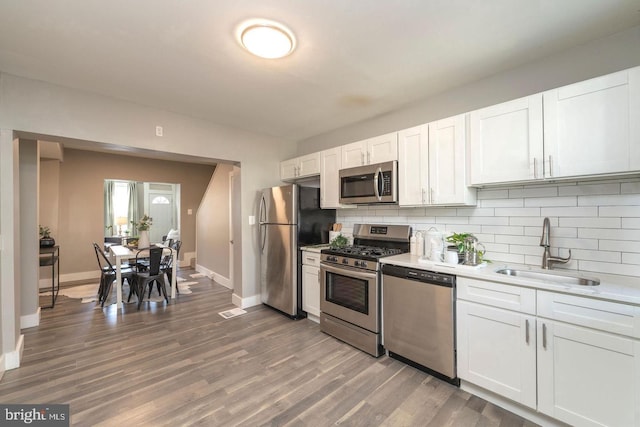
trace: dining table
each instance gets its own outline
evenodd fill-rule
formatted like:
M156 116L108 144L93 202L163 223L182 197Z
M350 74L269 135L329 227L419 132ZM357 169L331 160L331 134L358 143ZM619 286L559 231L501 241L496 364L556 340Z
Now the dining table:
M116 277L116 284L122 284L122 260L127 260L136 258L136 254L140 251L137 249L133 249L129 247L121 245L111 245L109 249L115 261ZM176 289L177 285L176 283L177 271L174 271L174 274L171 274L171 291L170 298L173 299L176 297ZM116 286L117 294L117 299L116 304L118 309L123 309L122 286ZM173 266L177 266L177 251L170 247L159 244L155 245L163 247L163 251L171 251L173 262ZM144 255L144 251L143 253L140 255Z

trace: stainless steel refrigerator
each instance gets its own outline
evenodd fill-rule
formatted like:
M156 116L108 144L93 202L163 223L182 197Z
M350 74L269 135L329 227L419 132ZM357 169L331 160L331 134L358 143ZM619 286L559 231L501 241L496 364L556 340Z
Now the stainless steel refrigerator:
M259 236L261 268L261 292L262 302L293 318L304 317L302 308L301 276L298 263L300 246L328 243L328 233L330 225L335 222L336 216L335 209L320 209L320 189L293 184L264 189L261 196L259 211Z

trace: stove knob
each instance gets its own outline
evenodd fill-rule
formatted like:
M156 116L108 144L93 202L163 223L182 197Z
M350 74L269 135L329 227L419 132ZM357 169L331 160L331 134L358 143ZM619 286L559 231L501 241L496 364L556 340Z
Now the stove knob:
M354 261L354 265L355 267L359 267L361 264L361 262L359 261Z
M342 264L348 264L349 262L350 261L346 258L343 258L342 260Z
M360 267L364 267L365 269L367 267L367 263L366 261L362 261L360 264Z

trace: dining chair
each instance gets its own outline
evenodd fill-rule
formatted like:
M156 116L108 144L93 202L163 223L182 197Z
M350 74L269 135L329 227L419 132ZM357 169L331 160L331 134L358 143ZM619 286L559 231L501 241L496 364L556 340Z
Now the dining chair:
M177 263L179 259L179 254L182 242L178 240L174 242L169 246L175 251L175 258L173 257L173 253L171 253L167 256L163 257L163 262L161 266L162 269L166 274L170 283L171 283L172 279L174 262ZM176 292L179 293L179 288L176 282Z
M116 279L116 268L111 262L108 257L98 244L94 242L93 244L98 264L101 274L98 292L98 302L100 302L102 307L104 307L105 302L110 295L112 284ZM132 287L133 277L133 270L129 267L125 267L121 266L122 281L119 286L123 286L125 278L126 279L130 287Z
M136 265L138 265L138 260L145 258L149 259L148 269L144 271L135 271L133 274L134 285L131 289L128 300L130 300L132 292L135 290L138 298L138 310L140 309L144 298L145 291L147 286L151 287L154 282L158 283L159 288L167 303L169 302L168 296L166 290L166 273L161 269L164 247L158 246L140 249L136 254Z

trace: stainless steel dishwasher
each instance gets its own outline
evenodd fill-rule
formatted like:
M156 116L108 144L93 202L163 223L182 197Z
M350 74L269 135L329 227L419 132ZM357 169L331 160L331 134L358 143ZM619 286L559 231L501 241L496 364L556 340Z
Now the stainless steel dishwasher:
M459 385L456 370L455 320L455 292L456 276L452 275L392 265L384 264L382 268L383 308L383 344L390 356L416 367L450 383Z

